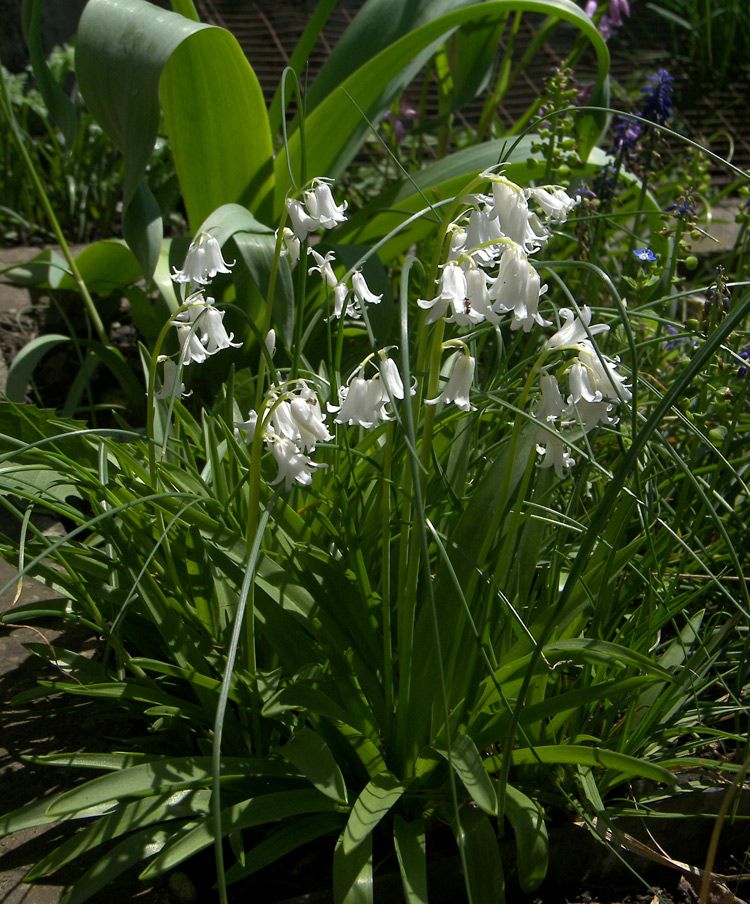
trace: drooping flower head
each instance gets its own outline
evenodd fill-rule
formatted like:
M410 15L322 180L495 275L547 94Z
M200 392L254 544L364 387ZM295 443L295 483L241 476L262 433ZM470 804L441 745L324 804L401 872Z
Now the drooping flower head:
M173 269L172 281L182 284L205 285L219 273L229 273L234 263L228 264L223 258L220 245L217 239L206 232L199 234L193 241L188 250L182 270Z
M425 400L425 404L434 405L440 402L447 403L453 402L459 408L467 412L473 408L470 399L470 394L475 368L475 359L464 350L459 352L455 355L451 374L442 392L435 398Z

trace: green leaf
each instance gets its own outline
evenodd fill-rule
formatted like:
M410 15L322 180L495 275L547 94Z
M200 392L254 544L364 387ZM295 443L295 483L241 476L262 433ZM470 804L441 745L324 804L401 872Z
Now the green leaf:
M604 768L617 771L625 776L637 776L668 784L676 784L676 778L673 773L659 765L621 753L597 747L569 744L536 747L532 749L528 748L517 748L513 750L511 757L514 765L526 765L539 763L556 764L572 764ZM485 766L488 770L493 771L501 767L501 756L492 756L484 760Z
M472 739L464 733L457 733L452 739L449 758L447 750L436 749L439 754L451 762L454 770L459 777L467 791L478 806L488 814L497 815L497 798L494 785L485 768L481 757Z
M333 892L334 904L373 904L372 847L372 834L367 834L362 841L347 853L344 849L344 834L341 835L336 845L333 861Z
M273 146L263 95L257 78L235 38L227 31L215 28L193 35L174 50L164 68L159 86L167 131L190 223L193 230L214 210L224 204L236 203L248 208L261 219L270 218L273 201Z
M168 795L148 798L119 806L67 840L37 862L25 879L28 881L49 875L86 852L100 845L131 831L168 820L183 819L207 814L209 810L210 791L184 791Z
M509 11L518 10L556 16L575 25L591 42L597 56L598 67L594 95L600 95L606 83L609 61L607 46L590 20L578 6L569 0L496 0L453 11L412 31L388 46L336 86L331 85L330 93L307 114L305 127L308 172L336 178L357 153L369 131L361 112L375 122L404 85L399 80L408 69L408 63L433 43L442 39L456 28L467 23L482 21L488 25L496 23L505 17ZM290 187L289 175L285 155L281 154L276 159L277 196L275 210L280 211L284 195ZM299 172L300 142L299 131L289 138L288 147L292 172ZM601 131L600 116L583 115L581 129L596 119L598 124L590 132ZM399 14L403 14L403 7L399 5ZM594 145L591 141L585 153ZM335 133L330 127L335 122Z
M322 793L335 801L346 804L348 800L346 785L340 769L334 757L323 739L309 728L303 727L285 744L278 751L307 778Z
M460 810L459 843L463 848L466 865L465 882L470 891L473 904L504 904L504 877L496 833L488 817L480 811L470 807Z
M365 787L355 802L342 837L342 854L348 855L368 838L376 826L397 802L407 787L388 771L374 777Z
M160 828L148 828L129 837L106 853L73 887L61 904L81 904L124 872L144 859L158 853L169 838L170 833Z
M70 148L77 131L77 116L74 104L55 79L46 61L42 39L41 14L44 0L22 0L21 17L24 38L28 47L32 69L39 91L52 118L63 135L66 147Z
M249 799L223 810L221 820L223 834L227 835L240 830L278 821L292 822L298 816L313 813L328 813L336 811L336 806L332 800L312 789L272 792ZM161 853L140 876L144 879L148 879L167 871L213 843L213 823L209 818L197 826L190 826L170 840Z
M5 278L14 285L25 286L36 286L44 288L57 288L64 275L68 273L68 265L66 260L57 252L51 249L45 249L26 263L10 268L4 274Z
M318 838L341 829L343 814L324 813L299 817L288 823L283 823L276 831L270 832L268 836L249 851L245 852L243 864L237 863L227 871L227 884L244 879L289 853Z
M38 364L54 347L71 342L70 337L58 334L48 334L37 337L24 346L14 359L8 371L6 389L6 396L11 402L22 403L25 398L26 389Z
M523 891L529 893L535 890L545 878L548 866L549 840L543 810L539 805L513 786L505 785L505 813L514 830L516 842L516 854L520 884Z
M73 814L83 809L109 802L119 802L122 798L163 794L193 787L211 784L211 757L184 757L180 758L165 758L123 769L114 773L96 778L59 796L49 807L49 815L64 816ZM242 778L248 775L289 775L288 767L262 758L242 758L224 757L222 761L222 779L234 776Z
M394 843L399 863L406 904L427 904L428 898L425 830L424 821L420 818L407 823L400 815L396 814L394 818Z

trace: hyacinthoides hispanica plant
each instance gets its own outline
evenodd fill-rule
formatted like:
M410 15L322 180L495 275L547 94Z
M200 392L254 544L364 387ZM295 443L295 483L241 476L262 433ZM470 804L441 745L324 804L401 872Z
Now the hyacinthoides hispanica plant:
M745 314L746 302L730 311L668 387L655 386L639 370L640 341L621 298L602 269L558 254L579 211L568 187L530 181L547 168L492 143L470 159L423 177L440 199L429 201L414 187L351 216L323 159L334 139L312 112L275 167L282 193L271 205L262 167L245 197L223 196L210 175L191 183L192 162L178 159L196 237L171 274L172 311L148 358L147 436L123 428L113 435L22 407L5 409L3 486L15 495L23 542L14 550L22 572L39 574L60 591L62 601L18 609L12 622L49 614L78 621L103 638L101 655L92 661L64 649L37 645L61 676L27 697L62 689L77 698L109 699L148 722L149 733L114 753L53 756L42 761L99 769L104 775L4 818L3 832L67 818L93 821L34 866L29 878L41 878L105 842L113 842L68 897L81 902L127 867L149 859L141 875L152 879L213 845L220 892L312 843L331 858L334 900L347 903L377 899L378 863L399 871L408 901L428 901L431 854L452 833L470 901L497 902L504 893L498 834L513 833L521 888L535 889L547 872L547 816L562 808L588 822L608 819L612 796L627 797L630 778L647 777L664 787L709 737L738 742L717 720L733 713L745 682L715 672L727 631L749 609L744 581L730 594L712 562L718 550L741 579L742 569L708 487L656 429ZM235 354L236 365L211 406L196 405L202 371ZM74 526L51 544L33 525L30 507L40 499ZM153 238L136 228L148 194L132 185L129 237L147 262ZM105 28L97 0L91 0L78 42L85 62ZM163 103L178 147L181 126L173 72L163 83ZM240 305L243 279L263 271L261 303ZM395 325L387 324L392 290L375 256L392 263L397 295ZM710 611L685 575L706 578L716 609ZM173 20L139 7L153 34ZM573 281L578 268L595 274L592 293ZM673 502L673 469L690 492ZM192 87L191 67L179 56L173 63ZM258 362L241 356L257 336ZM419 253L400 263L397 254L415 244ZM690 526L704 518L712 536ZM304 159L312 179L296 175ZM166 255L155 272L163 285ZM347 87L372 88L365 77Z

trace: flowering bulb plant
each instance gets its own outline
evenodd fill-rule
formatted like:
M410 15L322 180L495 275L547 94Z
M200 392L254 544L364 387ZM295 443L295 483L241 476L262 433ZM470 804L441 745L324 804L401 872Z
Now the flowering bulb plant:
M108 16L171 38L160 87L194 235L184 256L154 245L136 152L143 138L120 134L129 162L127 239L170 312L151 345L141 348L147 372L147 428L97 429L16 406L3 407L3 484L28 534L22 505L43 503L73 526L55 541L30 527L20 570L43 577L61 593L59 603L19 607L11 622L53 613L87 626L103 640L95 661L52 647L45 652L61 673L53 688L84 698L121 700L148 725L150 737L110 754L50 756L44 762L95 767L104 774L2 819L3 833L64 818L93 820L31 869L32 881L115 839L70 894L80 902L134 863L151 880L213 846L220 901L260 871L309 845L326 852L335 904L377 901L379 872L391 867L410 903L430 900L432 852L451 836L468 900L498 904L506 887L500 835L513 835L515 865L507 880L533 892L548 872L550 815L573 812L593 826L639 777L669 789L698 738L713 737L701 691L725 714L724 685L714 690L715 641L726 633L733 600L694 530L703 516L722 534L712 495L660 429L689 385L747 313L748 299L724 316L669 387L656 386L642 371L646 350L662 347L633 326L656 315L630 310L613 277L575 252L585 211L584 190L542 177L550 167L532 140L490 141L397 186L357 211L337 177L361 124L335 90L298 123L275 162L262 134L250 136L255 171L239 188L232 160L199 181L184 135L195 114L196 48L217 43L221 67L233 60L224 37L130 0L130 14L111 0L89 0L78 47L89 80L96 60L116 66L100 44ZM414 27L345 83L376 105L396 63L481 12L458 4L449 14ZM573 2L525 0L519 5L569 18L603 51L603 40ZM589 145L596 118L580 113L580 182L612 161ZM709 617L679 580L694 573L707 579L722 605ZM519 3L482 3L481 17L505 17ZM217 392L205 393L204 373L227 362ZM89 82L92 100L114 131L122 126ZM691 491L675 512L670 480ZM327 125L334 110L341 112L343 138ZM196 136L210 162L212 135ZM622 266L655 263L640 252ZM691 630L672 631L684 610ZM704 617L711 639L699 643Z

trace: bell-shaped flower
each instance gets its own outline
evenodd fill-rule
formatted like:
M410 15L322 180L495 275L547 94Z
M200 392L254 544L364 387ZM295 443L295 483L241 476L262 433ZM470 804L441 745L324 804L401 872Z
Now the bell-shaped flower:
M185 323L176 323L177 335L180 346L180 361L184 367L194 363L201 363L205 361L208 356L206 350L197 335L195 329L191 324Z
M592 385L592 376L590 370L579 359L575 359L568 370L568 382L570 390L570 394L568 397L568 403L572 404L584 401L590 403L600 402L603 397L602 392Z
M547 286L542 287L538 272L531 266L521 245L513 244L508 247L501 258L498 274L489 290L489 297L492 301L492 310L499 314L513 311L512 329L522 329L526 332L530 331L534 323L544 326L548 324L538 312L538 303L541 296L547 290Z
M470 394L475 368L475 359L467 353L462 351L455 355L451 374L442 392L434 399L425 400L425 404L434 405L440 402L448 403L453 402L459 408L467 412L473 409L470 400Z
M300 240L290 228L284 227L282 233L283 243L281 251L281 257L288 256L291 269L295 268L299 260L300 252Z
M308 273L319 272L327 286L333 289L339 284L332 267L332 263L335 259L335 255L333 251L328 251L324 257L313 248L308 248L308 255L312 255L316 265L309 268Z
M189 283L197 285L205 285L219 273L229 273L234 263L228 264L223 258L220 246L217 239L207 233L200 233L190 245L182 270L173 269L172 280L178 283Z
M568 215L577 205L582 197L572 198L559 186L546 186L531 189L531 195L542 210L548 221L564 223Z
M505 238L498 219L492 216L492 209L484 204L481 208L472 210L468 220L462 251L480 266L488 266L495 262L502 254L505 246L502 242Z
M606 398L596 402L587 401L583 398L565 408L564 416L569 419L576 420L587 434L600 424L613 425L618 422L618 418L610 416L614 406Z
M401 400L405 395L403 383L396 363L393 359L386 357L381 351L380 372L381 380L390 397Z
M534 418L544 424L549 425L560 419L565 408L565 403L559 388L558 382L554 375L545 374L540 377L540 387L542 395L540 402L534 413ZM538 436L544 436L547 431L540 431Z
M571 458L570 453L566 446L561 434L545 432L544 442L537 445L537 452L544 455L544 459L538 464L541 468L554 467L557 477L562 479L566 476L566 471L575 465L575 459Z
M327 442L334 438L325 425L317 394L308 385L303 383L300 391L289 399L289 412L296 428L296 435L294 439L304 452L313 451L317 442Z
M272 434L268 438L271 452L278 466L278 473L276 479L270 485L275 485L284 480L284 486L287 491L297 482L303 485L310 485L312 481L312 475L315 469L326 465L315 463L307 456L297 448L293 441L285 437L277 436Z
M582 306L579 317L571 310L567 308L561 308L558 313L563 317L565 324L553 336L548 339L545 347L549 350L578 347L580 343L588 341L590 335L595 335L609 330L609 326L605 324L590 325L592 313L588 306Z
M258 416L256 410L250 410L247 420L240 422L235 422L234 427L234 431L235 435L238 439L242 438L248 445L252 444L255 434L257 426Z
M491 175L493 204L489 215L491 219L497 218L503 235L522 247L528 253L535 251L548 239L549 235L535 214L530 211L524 189L505 178Z
M454 262L449 262L444 265L438 283L440 290L437 296L431 300L418 299L418 306L430 312L425 319L426 325L435 322L445 315L450 304L455 312L463 309L467 293L466 274L462 267Z
M600 392L602 397L618 402L627 402L632 398L632 394L626 384L626 377L618 373L616 369L618 361L599 355L591 342L587 340L580 343L578 359L588 370L591 385L594 390Z
M174 397L178 398L188 396L192 393L186 393L184 385L179 379L180 373L180 366L166 356L159 356L158 360L163 362L163 369L162 384L160 389L154 393L154 398L160 400L165 400Z
M316 220L322 228L332 228L346 220L345 212L348 206L346 200L340 205L336 205L329 183L320 178L313 181L313 189L304 193L306 206L310 216Z
M379 304L383 295L376 295L370 290L362 273L358 270L353 273L351 280L352 288L360 305L365 303L372 304Z
M352 376L346 386L340 387L339 394L340 406L328 406L330 411L338 412L334 419L336 423L355 425L369 429L375 426L382 420L391 420L385 409L388 397L379 376L366 380L362 375L363 371L361 366Z
M300 242L305 240L310 232L317 230L320 226L319 221L308 213L303 204L299 200L287 198L285 202L292 225L292 229L293 233Z
M207 304L199 325L203 332L201 339L209 356L221 350L231 347L241 347L243 342L233 342L234 334L228 333L222 322L226 311L219 310L211 303ZM209 298L209 302L214 301Z

